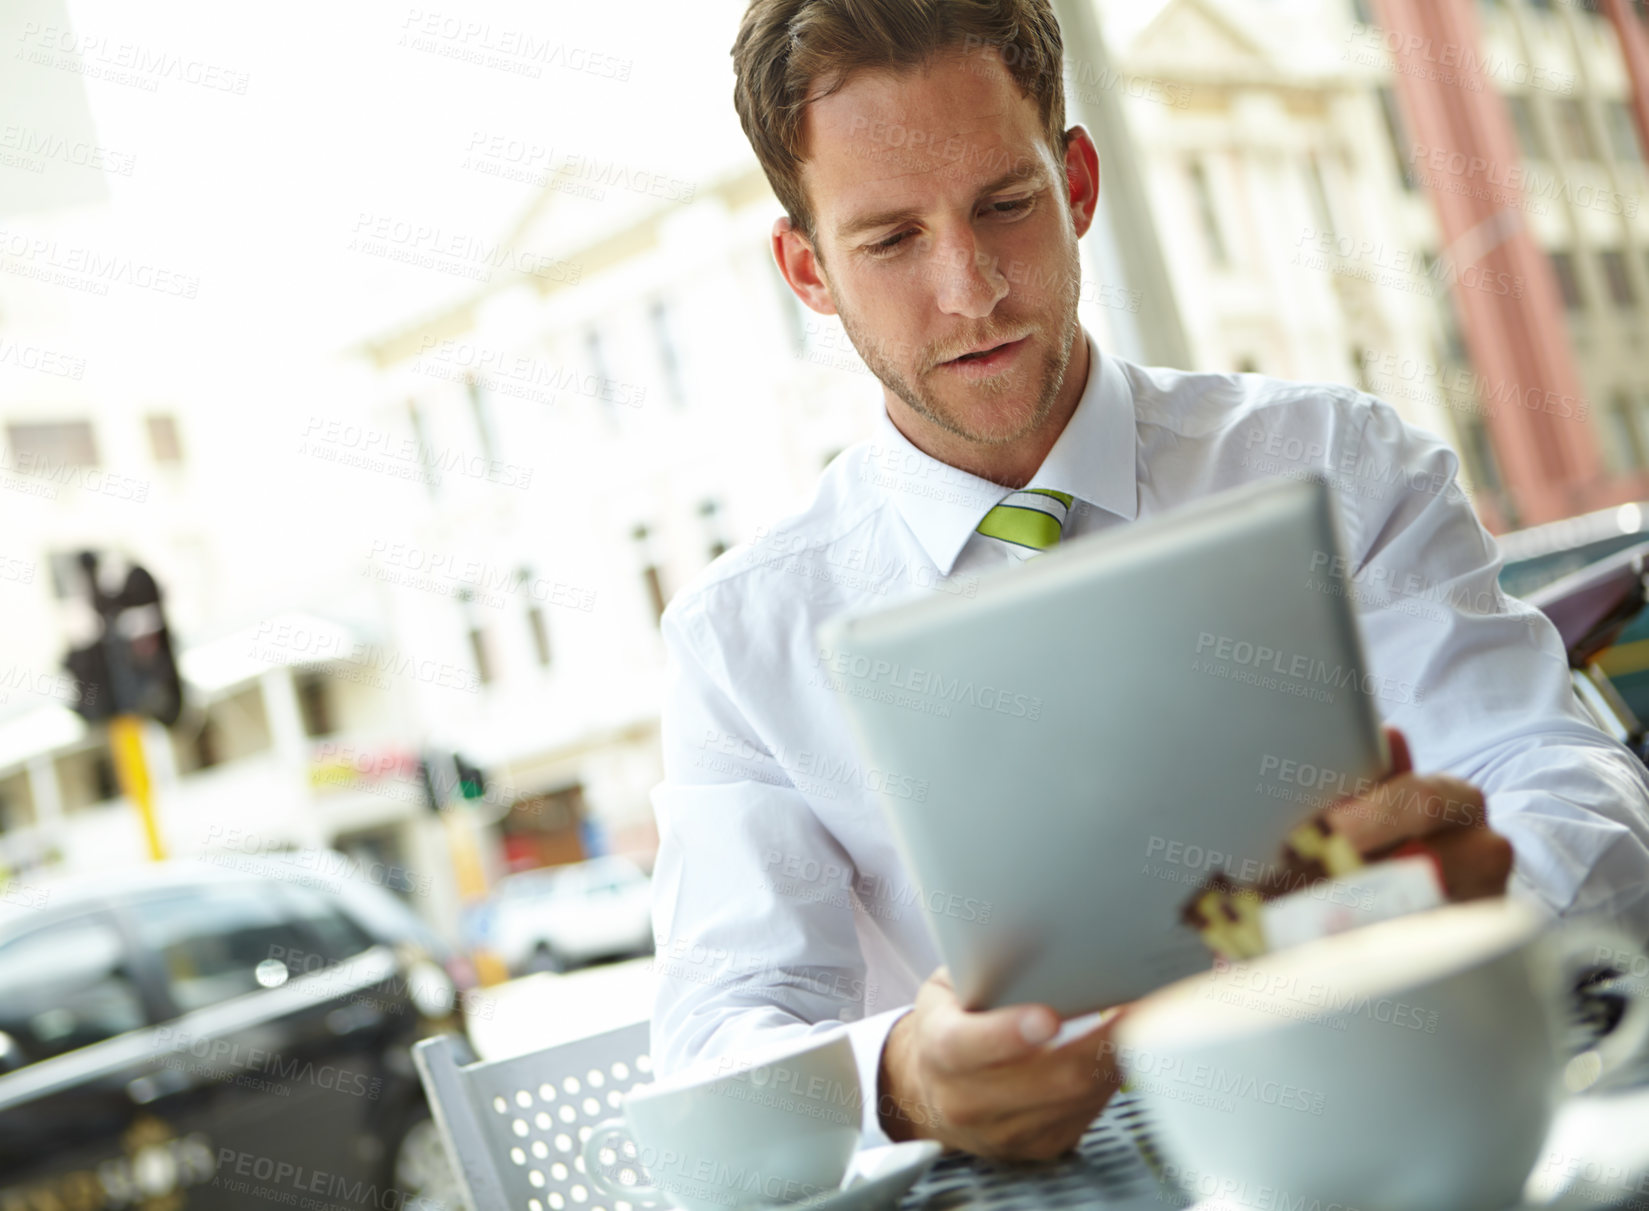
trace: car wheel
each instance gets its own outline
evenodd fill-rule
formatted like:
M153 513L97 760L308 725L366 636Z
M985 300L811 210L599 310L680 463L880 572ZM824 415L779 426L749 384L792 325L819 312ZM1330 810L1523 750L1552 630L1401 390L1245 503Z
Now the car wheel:
M426 1107L420 1105L412 1111L395 1145L391 1160L390 1188L397 1192L404 1211L464 1211L465 1204L456 1173L448 1156L438 1130Z
M547 943L540 941L534 949L523 966L523 970L528 973L560 973L566 970L566 963Z

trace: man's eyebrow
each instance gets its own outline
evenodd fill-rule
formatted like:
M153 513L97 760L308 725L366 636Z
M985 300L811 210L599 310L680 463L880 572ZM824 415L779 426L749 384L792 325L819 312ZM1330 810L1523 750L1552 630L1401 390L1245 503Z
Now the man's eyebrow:
M837 228L837 238L846 241L864 233L915 218L919 212L908 207L877 212L851 219ZM1047 183L1047 174L1039 164L1034 171L1028 174L1015 170L1009 170L985 185L976 193L976 198L982 198L1015 184L1031 184L1041 188Z

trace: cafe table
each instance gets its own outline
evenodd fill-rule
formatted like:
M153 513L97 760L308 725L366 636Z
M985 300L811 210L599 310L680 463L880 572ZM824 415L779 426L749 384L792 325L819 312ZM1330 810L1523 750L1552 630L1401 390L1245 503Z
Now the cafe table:
M1330 1208L1283 1197L1272 1189L1182 1191L1174 1180L1175 1169L1150 1139L1141 1103L1127 1091L1118 1094L1086 1135L1074 1153L1058 1161L1035 1164L996 1163L958 1153L946 1153L899 1201L899 1211L1030 1211L1043 1208L1102 1208L1108 1211L1166 1211L1188 1207L1203 1211L1324 1211ZM1574 1098L1562 1107L1544 1150L1532 1171L1526 1206L1558 1211L1649 1211L1649 1067L1640 1067L1609 1087Z

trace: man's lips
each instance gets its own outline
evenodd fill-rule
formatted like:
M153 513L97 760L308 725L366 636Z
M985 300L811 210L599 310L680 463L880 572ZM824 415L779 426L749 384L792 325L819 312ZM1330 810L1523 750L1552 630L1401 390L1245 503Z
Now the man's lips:
M938 363L941 368L986 370L997 368L1007 363L1028 343L1029 335Z

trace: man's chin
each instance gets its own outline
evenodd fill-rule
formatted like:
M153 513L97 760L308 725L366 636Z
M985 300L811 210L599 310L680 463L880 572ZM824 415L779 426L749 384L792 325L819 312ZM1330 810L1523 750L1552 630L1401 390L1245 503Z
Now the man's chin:
M936 400L932 402L942 426L972 442L989 445L1002 445L1021 439L1034 431L1042 419L1034 399L1018 401L970 401Z

